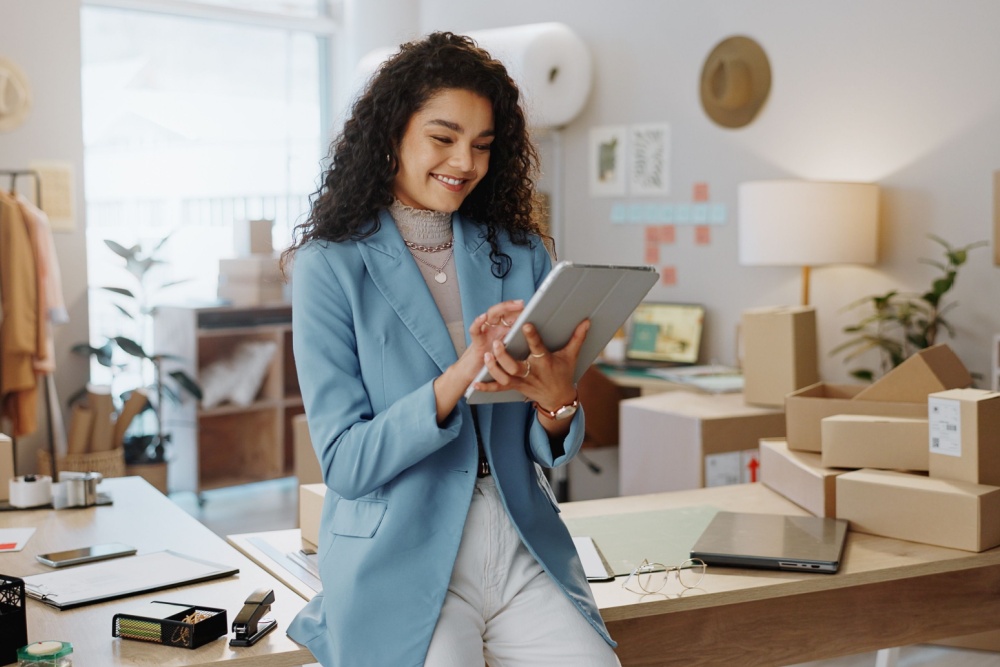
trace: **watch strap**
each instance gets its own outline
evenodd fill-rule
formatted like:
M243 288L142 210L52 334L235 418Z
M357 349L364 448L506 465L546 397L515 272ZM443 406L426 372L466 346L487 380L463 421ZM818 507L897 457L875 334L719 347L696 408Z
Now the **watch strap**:
M579 399L577 394L571 403L566 404L559 407L554 410L550 410L543 407L536 402L533 403L533 406L539 414L553 420L556 420L561 412L571 409L575 412L579 405Z

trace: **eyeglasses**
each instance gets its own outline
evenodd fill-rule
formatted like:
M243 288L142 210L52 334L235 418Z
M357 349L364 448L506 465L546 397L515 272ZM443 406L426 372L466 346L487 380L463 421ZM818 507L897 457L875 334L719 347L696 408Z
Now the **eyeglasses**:
M641 564L630 573L621 586L627 590L640 594L657 593L666 586L671 573L675 573L681 586L688 589L696 587L701 581L706 571L706 563L699 559L689 559L676 566L668 566L658 563L652 563L644 559ZM629 586L634 582L640 590Z

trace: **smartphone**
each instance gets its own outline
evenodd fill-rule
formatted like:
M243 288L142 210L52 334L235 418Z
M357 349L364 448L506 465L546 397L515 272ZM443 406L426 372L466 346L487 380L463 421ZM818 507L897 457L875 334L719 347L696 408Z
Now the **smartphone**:
M43 564L53 567L60 567L131 555L136 553L136 548L120 543L106 543L82 548L44 554L36 555L36 559Z

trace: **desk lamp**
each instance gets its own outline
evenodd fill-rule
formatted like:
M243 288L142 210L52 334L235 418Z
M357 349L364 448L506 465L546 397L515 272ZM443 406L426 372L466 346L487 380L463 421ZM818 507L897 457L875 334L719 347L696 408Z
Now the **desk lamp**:
M877 253L878 185L863 183L774 180L741 183L738 193L738 208L739 262L744 265L802 266L802 306L809 305L810 270L812 266L835 264L875 264Z

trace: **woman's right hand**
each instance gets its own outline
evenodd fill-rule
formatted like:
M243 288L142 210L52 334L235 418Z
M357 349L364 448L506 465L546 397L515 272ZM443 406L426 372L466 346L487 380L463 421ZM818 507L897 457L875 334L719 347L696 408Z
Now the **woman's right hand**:
M449 415L484 365L485 354L492 351L494 341L504 339L524 307L524 301L520 299L501 302L492 306L484 313L475 318L469 328L470 344L459 359L434 381L434 387L437 405L437 417L440 424Z

